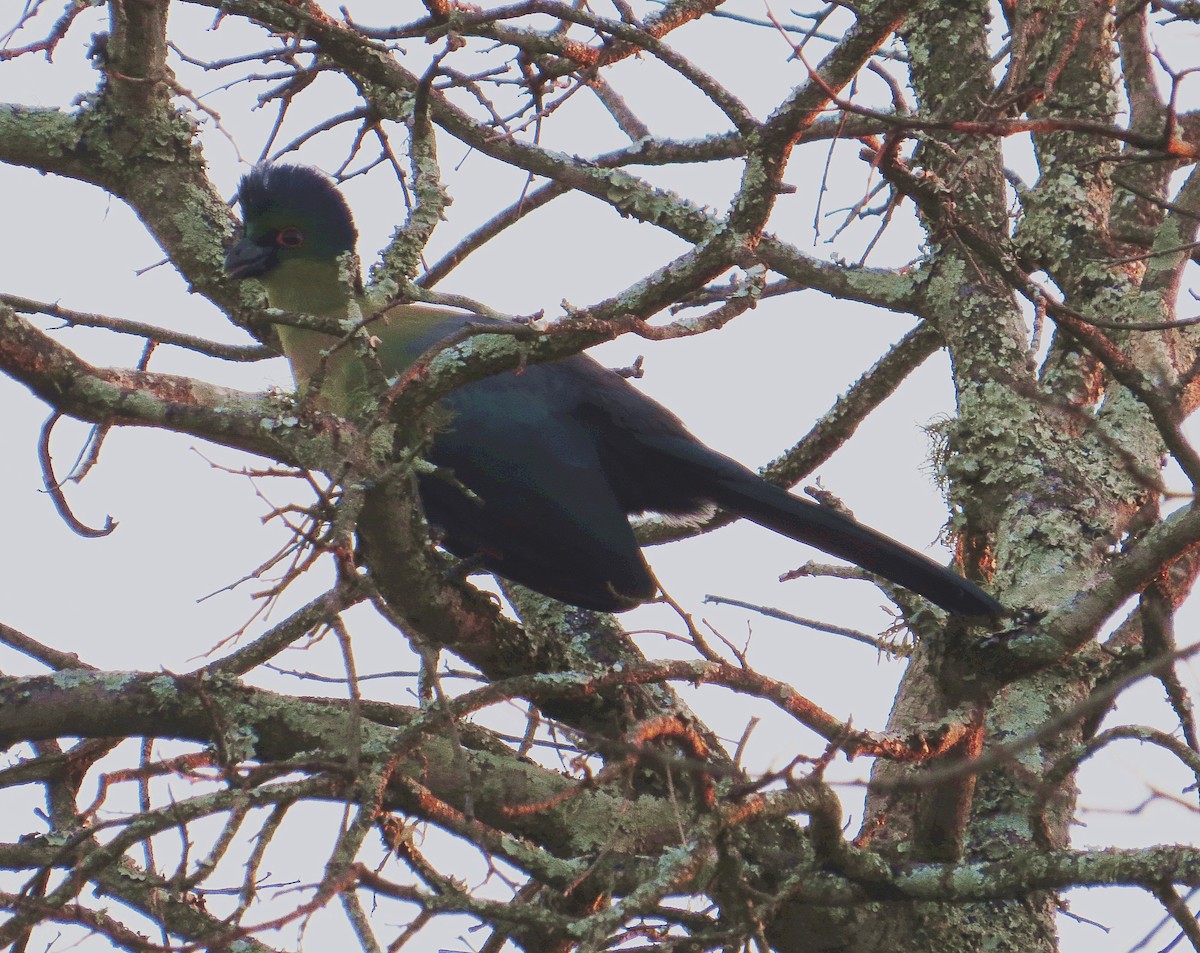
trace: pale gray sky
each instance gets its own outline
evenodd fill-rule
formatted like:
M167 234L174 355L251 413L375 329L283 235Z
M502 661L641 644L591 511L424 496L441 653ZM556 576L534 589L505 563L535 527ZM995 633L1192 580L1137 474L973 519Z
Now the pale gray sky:
M210 467L255 465L247 456L184 437L142 430L114 430L92 475L66 492L78 518L96 525L109 513L121 526L104 540L82 540L63 526L40 487L35 441L48 409L19 385L0 377L1 432L7 455L0 486L9 514L0 597L0 618L101 668L185 671L252 616L256 583L197 602L254 569L286 539L277 524L262 526L262 516L294 492L288 480L251 481ZM700 438L750 465L762 464L791 444L877 356L912 324L909 318L808 293L767 302L716 334L658 345L629 337L597 350L598 358L617 367L644 353L647 375L639 386L679 413ZM648 552L666 589L692 612L738 643L752 630L751 662L860 727L883 728L901 667L863 646L703 602L704 594L716 593L877 632L887 624L881 597L867 584L806 580L779 585L776 576L820 554L751 525L740 524L694 540ZM162 254L125 205L87 186L0 165L5 254L0 261L0 290L227 340L245 339L168 267L153 267ZM441 286L509 312L559 314L563 298L580 305L605 297L682 249L674 239L622 220L596 202L575 196L551 205L472 258ZM937 355L911 379L818 474L865 522L943 560L948 554L932 544L946 513L927 473L925 424L954 410L944 355ZM1155 787L1176 792L1185 782L1174 764L1118 745L1081 772L1086 826L1076 843L1133 845L1195 838L1195 814L1159 801L1137 815L1125 814ZM444 139L439 152L454 205L434 238L430 260L520 193L522 179ZM722 71L760 115L803 70L769 34L729 27L732 42L715 51L704 34L681 32L680 46L701 61L748 56L746 68ZM81 52L100 19L76 26L51 63L29 56L0 68L0 100L60 107L96 82ZM751 706L719 689L682 690L721 734L736 740L751 713L764 718L746 753L752 768L782 767L800 748L817 754L822 744L764 706ZM1158 916L1156 906L1132 891L1091 891L1071 895L1072 910L1108 925L1112 933L1063 920L1064 951L1126 950ZM820 148L801 150L786 177L799 191L782 199L773 225L820 256L860 253L870 229L861 227L835 246L812 242L813 206L825 156ZM291 386L284 361L232 366L161 347L150 366L251 390ZM380 171L345 189L358 217L366 265L404 215L398 189ZM583 95L546 127L550 143L583 153L620 144ZM401 639L359 609L352 614L359 672L413 668ZM249 161L256 157L273 118L235 92L207 97ZM236 23L208 33L209 13L178 5L172 20L189 55L225 55L239 35ZM700 136L712 126L711 110L683 108L666 92L640 105L654 132ZM679 620L663 606L646 606L622 617L652 658L690 653L654 631L681 632ZM74 330L56 336L96 364L130 364L138 358L139 342L98 331ZM229 196L246 167L223 136L203 120L201 137L213 176ZM736 168L692 170L669 187L722 208ZM1121 717L1173 728L1158 687L1148 682L1126 694ZM901 220L870 262L895 266L915 256L914 227ZM300 669L342 672L337 646L330 641L279 659ZM37 826L12 789L0 795L1 840ZM78 451L86 428L64 421L54 435L55 463L61 477ZM272 616L276 621L330 582L328 563L288 592ZM609 78L628 91L665 75L651 59L623 63ZM334 136L301 153L302 160L331 170L344 153L345 136ZM394 701L408 701L411 680L366 682L364 692ZM344 90L331 81L308 105L331 113L345 107ZM332 840L340 814L318 820L301 847ZM38 665L0 648L0 671L41 672ZM858 169L825 206L852 203L862 189ZM287 691L316 692L292 679L256 672L252 680ZM838 764L832 777L851 782L866 777L866 763ZM855 827L862 811L857 787L840 789ZM1192 605L1179 616L1180 637L1191 640L1198 613ZM199 92L218 84L181 67L180 80ZM344 929L322 914L307 937L321 949L320 929ZM354 4L355 16L371 22L371 5ZM77 948L103 949L93 938ZM441 944L457 949L452 931Z

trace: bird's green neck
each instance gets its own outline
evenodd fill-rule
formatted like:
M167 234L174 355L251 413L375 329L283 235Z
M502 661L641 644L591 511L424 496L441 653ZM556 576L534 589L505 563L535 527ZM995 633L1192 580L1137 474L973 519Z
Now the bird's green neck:
M357 305L356 316L376 316L367 329L376 344L375 356L385 375L397 374L412 363L424 351L465 322L469 316L435 307L412 305L389 308L386 314L378 314L380 302L352 294L336 262L289 260L261 279L272 308L317 316L345 319L352 303ZM370 383L359 343L343 342L340 336L276 323L284 354L291 364L298 391L304 394L315 375L324 370L318 399L325 408L343 416L353 416L367 396Z
M298 390L303 393L324 362L324 376L320 392L322 405L344 416L351 412L354 392L365 386L365 375L351 345L343 345L326 358L325 354L338 344L339 337L309 329L276 324L283 350L290 363ZM293 260L283 264L262 279L271 308L322 317L345 318L351 300L349 290L343 282L337 262L302 260Z
M267 292L270 303L273 308L321 316L332 315L340 316L345 310L350 291L339 278L339 265L335 262L307 260L293 260L282 264L260 279Z

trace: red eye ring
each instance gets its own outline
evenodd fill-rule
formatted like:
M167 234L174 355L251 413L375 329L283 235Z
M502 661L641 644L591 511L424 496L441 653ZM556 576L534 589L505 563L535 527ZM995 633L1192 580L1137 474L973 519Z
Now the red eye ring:
M277 234L276 239L277 245L284 248L295 248L299 247L303 244L305 239L304 234L300 229L291 227L281 229Z

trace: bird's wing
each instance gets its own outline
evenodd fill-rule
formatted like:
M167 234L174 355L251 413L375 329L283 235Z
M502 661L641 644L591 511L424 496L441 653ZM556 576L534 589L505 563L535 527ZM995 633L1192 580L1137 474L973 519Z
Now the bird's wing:
M623 609L652 597L656 589L623 509L610 486L590 431L570 414L571 389L563 390L564 379L552 367L530 367L523 372L501 375L464 387L445 400L452 419L435 437L428 457L446 473L421 478L421 495L429 521L443 532L446 548L508 578L555 597L584 607L608 610ZM456 480L478 497L473 500L456 486Z

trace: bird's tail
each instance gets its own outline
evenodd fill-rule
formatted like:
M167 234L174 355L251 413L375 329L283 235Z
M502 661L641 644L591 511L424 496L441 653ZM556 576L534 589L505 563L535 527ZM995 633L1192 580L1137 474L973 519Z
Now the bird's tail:
M703 469L710 480L706 495L717 505L781 534L853 563L921 595L948 611L968 615L999 615L1005 611L1001 604L975 584L918 552L827 507L797 497L759 477L739 464L712 451L707 451L720 459L720 465L711 460Z

